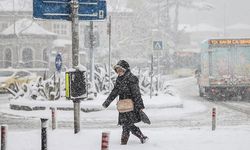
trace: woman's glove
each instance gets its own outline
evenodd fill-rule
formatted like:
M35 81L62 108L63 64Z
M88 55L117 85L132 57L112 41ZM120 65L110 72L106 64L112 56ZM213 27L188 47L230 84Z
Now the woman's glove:
M105 109L106 108L109 106L109 103L106 101L104 101L102 105Z

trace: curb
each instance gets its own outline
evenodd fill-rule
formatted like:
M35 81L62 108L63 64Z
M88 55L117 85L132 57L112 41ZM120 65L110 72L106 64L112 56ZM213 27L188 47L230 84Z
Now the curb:
M33 106L35 107L21 105L11 104L10 105L10 109L15 110L30 111L45 110L46 110L47 107L43 106ZM81 108L81 111L84 112L91 112L100 111L103 109L93 108ZM56 108L58 110L67 111L71 111L75 110L71 107L49 107L49 109Z

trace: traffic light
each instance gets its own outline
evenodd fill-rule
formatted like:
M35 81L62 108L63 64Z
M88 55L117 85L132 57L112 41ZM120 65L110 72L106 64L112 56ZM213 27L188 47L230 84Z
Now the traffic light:
M81 100L86 98L87 97L86 80L86 71L75 70L77 71L67 72L66 71L65 78L66 96L67 99L77 100Z

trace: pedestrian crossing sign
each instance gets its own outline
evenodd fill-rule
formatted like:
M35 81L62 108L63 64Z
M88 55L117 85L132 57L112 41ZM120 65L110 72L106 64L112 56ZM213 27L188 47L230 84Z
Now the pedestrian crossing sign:
M153 41L153 50L163 50L163 45L162 41Z

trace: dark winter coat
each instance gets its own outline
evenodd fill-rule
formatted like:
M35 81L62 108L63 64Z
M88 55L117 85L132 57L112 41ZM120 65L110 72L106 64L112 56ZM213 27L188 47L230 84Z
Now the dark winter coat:
M106 100L103 104L104 106L108 107L113 100L119 95L119 100L128 99L132 99L132 100L134 103L134 110L129 112L121 113L119 113L118 124L121 125L127 124L125 125L136 123L141 121L139 111L144 108L143 100L142 100L140 91L138 78L129 71L131 70L128 69L123 76L119 76L117 77L115 85L112 91Z

